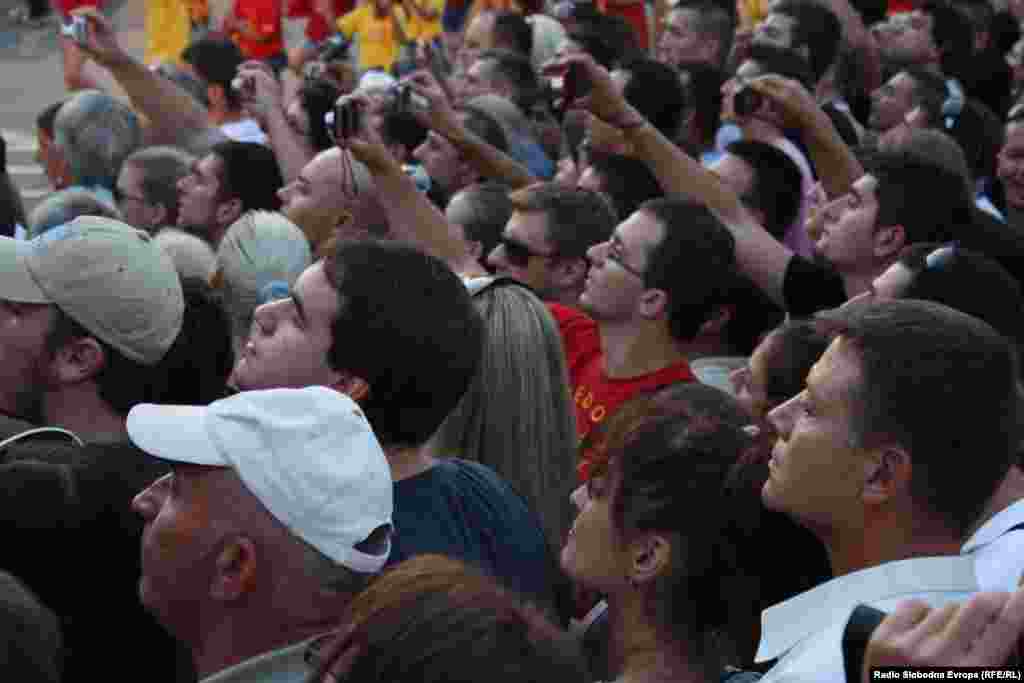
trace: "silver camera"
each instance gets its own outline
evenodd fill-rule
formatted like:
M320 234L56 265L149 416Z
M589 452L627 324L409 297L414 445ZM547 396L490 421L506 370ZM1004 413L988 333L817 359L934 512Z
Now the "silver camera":
M88 35L88 19L84 16L72 16L69 22L61 23L61 35L68 38L79 45L83 45L87 43Z

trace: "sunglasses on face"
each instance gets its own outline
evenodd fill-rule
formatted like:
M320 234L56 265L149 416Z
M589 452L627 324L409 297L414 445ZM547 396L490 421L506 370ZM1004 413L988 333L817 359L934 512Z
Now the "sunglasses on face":
M518 267L526 267L531 257L548 258L552 258L558 255L554 252L550 253L546 253L535 251L525 244L503 235L498 241L504 248L506 260L513 266Z

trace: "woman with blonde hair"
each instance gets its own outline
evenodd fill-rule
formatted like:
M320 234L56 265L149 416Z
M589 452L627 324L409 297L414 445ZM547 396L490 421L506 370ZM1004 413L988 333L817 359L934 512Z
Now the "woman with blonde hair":
M576 429L560 332L548 309L529 289L508 278L482 278L469 283L479 289L472 297L486 328L483 357L478 372L463 399L432 439L432 447L437 456L475 460L492 468L522 496L530 508L539 516L551 549L560 548L574 516L568 496L575 484Z

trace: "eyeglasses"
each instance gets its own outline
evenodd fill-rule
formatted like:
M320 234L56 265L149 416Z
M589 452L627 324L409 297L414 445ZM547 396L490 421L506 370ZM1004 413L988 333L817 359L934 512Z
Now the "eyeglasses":
M608 245L605 259L613 262L620 268L642 280L645 278L644 272L626 262L624 254L620 252L621 246L617 237L613 237L613 239Z
M148 203L148 201L145 197L128 194L120 189L119 187L115 186L112 191L112 194L115 202L119 204L126 200L134 200L143 203Z
M535 251L525 244L515 240L503 234L498 241L504 248L506 260L513 266L518 267L526 267L531 257L546 258L553 258L557 256L557 252L547 253Z

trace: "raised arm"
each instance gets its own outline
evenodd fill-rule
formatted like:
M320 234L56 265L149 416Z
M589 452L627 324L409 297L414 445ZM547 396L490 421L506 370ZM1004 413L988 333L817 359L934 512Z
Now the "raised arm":
M702 203L715 213L732 233L736 241L736 259L739 268L772 299L781 305L784 272L794 253L772 237L745 208L736 193L717 176L688 155L665 137L627 102L615 87L607 71L586 55L572 54L549 66L550 70L565 69L569 63L579 63L587 70L593 84L592 92L583 102L597 118L621 129L633 147L635 155L647 163L667 195L676 195Z
M88 17L88 37L81 49L99 65L107 69L129 97L136 108L146 118L152 141L173 144L194 150L223 138L223 134L208 122L207 111L190 95L176 84L154 72L128 54L118 43L114 29L106 18L95 9L85 8L75 12Z
M372 174L379 201L385 209L392 231L398 237L420 247L426 252L443 260L458 274L471 277L486 274L467 249L465 243L456 238L444 215L416 186L414 182L381 142L375 131L364 125L358 136L342 142L357 160L363 163ZM347 98L356 101L365 108L370 105L363 95L354 95Z
M832 122L803 86L796 81L773 75L766 75L749 81L750 86L770 99L782 112L787 126L800 130L827 196L833 198L847 194L854 182L864 175L864 170L856 157L839 135Z
M429 72L421 71L407 77L404 82L411 84L415 91L427 99L429 106L426 111L417 112L417 117L422 124L449 140L465 159L482 175L491 180L505 184L514 190L540 181L522 165L503 152L484 141L464 126L454 112L436 79Z
M295 131L289 123L285 111L282 88L268 66L261 62L250 61L243 64L239 70L238 78L251 83L251 87L242 88L242 99L247 111L259 120L268 137L286 184L296 179L305 165L315 156L316 151L307 137Z

